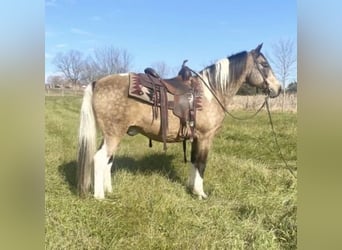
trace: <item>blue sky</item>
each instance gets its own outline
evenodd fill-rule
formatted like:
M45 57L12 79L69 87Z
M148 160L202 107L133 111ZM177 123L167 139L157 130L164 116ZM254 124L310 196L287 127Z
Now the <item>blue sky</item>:
M272 54L272 45L281 39L293 39L296 47L297 33L297 12L296 1L266 0L257 1L253 0L214 0L210 1L194 0L187 1L183 0L156 1L148 0L103 0L99 1L91 0L45 0L45 7L45 70L46 76L58 72L51 61L58 52L64 52L74 49L81 51L85 56L91 54L94 49L109 46L126 49L133 59L132 71L141 72L145 68L158 61L164 61L170 68L179 68L184 59L189 59L188 65L196 70L200 70L213 61L243 50L250 50L254 48L260 43L264 43L263 50L265 54ZM290 80L297 79L295 71Z

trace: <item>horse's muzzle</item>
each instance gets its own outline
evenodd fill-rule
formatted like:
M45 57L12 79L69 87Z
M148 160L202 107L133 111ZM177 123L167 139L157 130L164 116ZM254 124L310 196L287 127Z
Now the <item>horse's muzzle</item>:
M281 86L276 90L272 88L268 88L267 93L268 94L270 98L274 98L278 96L280 95L278 94L280 94L282 90Z

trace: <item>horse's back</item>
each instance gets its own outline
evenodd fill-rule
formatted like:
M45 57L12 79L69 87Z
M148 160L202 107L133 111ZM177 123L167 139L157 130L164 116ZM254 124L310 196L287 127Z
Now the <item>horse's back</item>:
M124 102L126 95L128 87L128 81L129 74L115 74L113 75L106 76L100 79L93 83L93 101L94 107L107 105L110 103L117 103Z
M94 95L104 91L119 89L126 87L127 89L129 78L129 73L124 73L126 74L114 74L103 77L93 83Z

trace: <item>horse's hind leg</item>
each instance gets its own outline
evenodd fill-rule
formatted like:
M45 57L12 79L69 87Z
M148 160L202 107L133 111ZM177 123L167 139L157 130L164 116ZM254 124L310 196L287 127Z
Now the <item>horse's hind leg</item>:
M103 143L99 150L96 153L94 157L94 197L97 199L104 199L105 195L105 192L112 192L111 177L111 168L114 158L112 154L115 152L120 140L117 138L105 138Z

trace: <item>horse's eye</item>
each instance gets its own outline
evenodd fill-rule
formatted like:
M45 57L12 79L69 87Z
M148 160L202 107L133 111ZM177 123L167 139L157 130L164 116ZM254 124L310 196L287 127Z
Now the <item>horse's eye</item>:
M266 68L270 66L269 65L267 62L262 62L261 65Z

